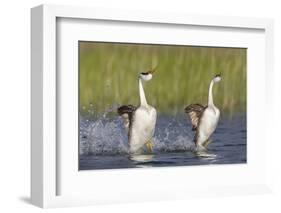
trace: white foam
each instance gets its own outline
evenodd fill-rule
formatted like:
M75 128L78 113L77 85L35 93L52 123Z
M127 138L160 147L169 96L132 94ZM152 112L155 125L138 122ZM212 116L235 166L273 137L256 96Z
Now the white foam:
M128 154L128 142L127 135L122 122L121 118L117 116L104 114L98 118L92 119L86 118L81 116L80 121L80 154L86 155L91 154L106 155L107 154L111 155L118 154ZM163 116L159 115L157 120L155 132L153 139L153 153L166 152L185 151L194 149L194 144L192 140L193 137L190 133L190 127L185 119L176 119L171 116Z

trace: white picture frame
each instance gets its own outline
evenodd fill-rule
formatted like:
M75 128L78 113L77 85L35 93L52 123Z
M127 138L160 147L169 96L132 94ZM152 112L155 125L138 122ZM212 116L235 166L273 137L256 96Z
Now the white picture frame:
M57 143L59 135L58 128L58 88L62 87L60 81L57 77L58 61L58 41L59 21L62 19L71 21L76 20L92 20L105 21L116 23L130 23L159 26L165 26L166 28L190 26L212 29L217 29L230 32L237 30L242 30L260 32L262 36L258 36L256 41L261 46L256 56L253 50L249 55L251 64L248 76L248 96L256 89L261 94L263 102L257 107L253 107L258 100L249 100L248 112L250 113L248 121L248 128L258 131L259 137L254 138L258 144L263 140L269 143L263 144L268 148L272 130L267 124L271 123L271 118L261 117L265 124L261 125L257 124L255 116L273 102L271 92L273 85L273 21L269 19L205 16L199 15L155 13L144 11L128 11L67 6L42 5L31 9L31 38L32 44L31 48L32 60L32 109L31 128L32 132L31 155L31 199L32 203L43 208L64 206L87 205L105 203L128 202L137 202L145 200L158 200L173 199L203 196L262 193L270 191L270 181L271 175L265 154L259 159L256 154L261 151L261 145L249 146L252 159L248 165L238 165L214 167L207 167L191 169L186 167L157 169L138 169L111 171L111 170L79 174L75 168L66 168L64 162L69 158L61 157L61 151L70 153L63 156L72 156L75 149L61 149ZM151 191L146 193L146 188L142 185L134 191L129 182L125 183L130 176L137 176L141 178L150 177L153 183L155 176L163 176L163 180L151 186ZM120 188L109 184L110 190L99 187L100 183L88 188L77 183L82 182L89 182L94 178L100 181L113 179L120 181ZM214 183L199 186L201 179L195 176L199 174L203 175L207 172L214 173L211 177ZM227 181L216 181L216 177L220 176L223 171L232 175ZM185 184L187 170L193 172L190 176L195 187ZM208 46L213 38L210 32L210 37L205 40L200 40L199 44ZM164 184L168 179L175 183L165 188ZM70 88L75 86L70 81L63 84ZM234 46L240 45L235 43L235 34L230 39ZM122 31L117 39L128 42L128 38L122 39ZM93 189L97 190L93 194L85 192ZM259 57L258 62L254 63L254 56ZM74 165L75 161L70 159L70 165ZM259 167L254 161L260 162L263 161ZM65 186L61 194L61 185ZM265 127L267 131L259 131ZM128 178L123 175L125 170ZM255 43L250 44L254 49ZM256 75L252 70L257 69ZM68 38L74 38L71 34ZM75 110L69 113L75 114ZM258 85L259 81L263 85Z

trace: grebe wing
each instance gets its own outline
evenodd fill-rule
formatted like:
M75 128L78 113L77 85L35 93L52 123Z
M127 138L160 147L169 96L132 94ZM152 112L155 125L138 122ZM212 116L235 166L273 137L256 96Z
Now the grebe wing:
M192 104L190 105L185 108L185 112L186 112L192 124L192 129L193 131L197 130L198 124L199 126L199 121L206 107L203 106L199 104Z
M118 114L122 117L126 131L127 131L127 133L129 132L129 128L131 124L134 112L138 108L132 105L124 105L120 107L117 110Z

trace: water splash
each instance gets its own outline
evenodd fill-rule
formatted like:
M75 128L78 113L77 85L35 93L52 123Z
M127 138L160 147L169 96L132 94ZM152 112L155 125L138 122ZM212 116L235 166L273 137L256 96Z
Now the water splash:
M124 128L122 119L118 115L114 113L114 106L101 115L94 115L94 113L89 117L80 116L80 155L108 155L127 154L129 153L128 140L126 132ZM153 153L170 152L177 152L190 150L194 150L194 144L192 141L193 136L190 133L190 127L186 119L179 116L175 117L164 115L158 115L155 132L153 139Z

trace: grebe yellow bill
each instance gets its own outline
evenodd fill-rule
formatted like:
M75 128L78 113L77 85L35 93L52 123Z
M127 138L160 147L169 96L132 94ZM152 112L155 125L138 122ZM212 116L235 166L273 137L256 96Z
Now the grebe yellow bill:
M148 104L146 99L145 94L143 87L142 81L147 81L151 80L156 70L156 68L149 71L140 73L138 79L139 88L140 106L136 107L132 105L124 105L118 108L118 114L123 118L125 129L127 130L129 145L129 150L130 154L142 154L145 146L147 151L151 153L153 152L153 147L152 138L154 133L156 122L157 114L156 109Z
M193 131L196 131L194 139L195 145L196 143L196 148L197 152L206 151L208 145L209 145L210 141L209 139L214 132L217 126L220 116L220 112L218 108L214 105L213 98L212 90L214 84L219 82L221 80L221 76L220 75L216 75L211 81L209 87L208 102L207 106L204 106L200 104L192 104L186 107L185 110L191 122Z

